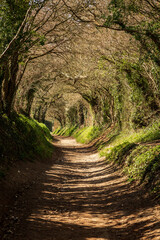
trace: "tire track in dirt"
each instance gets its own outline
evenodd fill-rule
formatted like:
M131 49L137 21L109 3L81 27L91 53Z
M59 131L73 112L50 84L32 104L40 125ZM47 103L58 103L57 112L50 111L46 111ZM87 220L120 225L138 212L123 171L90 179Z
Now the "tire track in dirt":
M4 235L3 239L22 240L106 240L134 240L145 239L160 240L160 212L159 206L150 199L145 197L145 190L139 189L128 183L120 171L116 170L113 165L109 164L88 146L79 144L71 138L56 137L54 144L57 149L57 156L53 160L53 165L42 174L38 179L37 183L17 200L19 208L18 212L14 214L19 220L16 226L14 234L10 235Z

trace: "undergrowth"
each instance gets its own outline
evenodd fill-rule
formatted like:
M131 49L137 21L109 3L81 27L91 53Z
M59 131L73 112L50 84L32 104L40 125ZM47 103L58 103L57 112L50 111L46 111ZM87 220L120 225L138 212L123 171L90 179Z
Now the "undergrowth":
M3 171L4 166L10 166L14 162L18 160L28 160L33 161L33 159L43 158L47 158L51 157L53 150L53 146L50 142L52 138L48 129L43 123L39 123L35 120L28 118L22 115L12 114L9 119L5 114L0 117L0 175L1 177L5 175L4 170Z
M124 171L128 176L129 181L136 181L140 183L144 183L148 185L152 186L152 190L160 193L160 182L159 178L160 168L160 146L155 140L160 140L160 123L159 121L146 128L140 130L136 132L125 132L120 133L117 137L103 148L100 153L101 156L105 156L106 160L112 161L122 166Z
M65 137L71 136L75 137L77 141L78 142L83 143L87 143L91 142L91 141L99 136L101 132L102 128L95 126L84 127L79 129L77 126L73 126L69 127L59 128L54 131L53 134L58 135L67 136Z

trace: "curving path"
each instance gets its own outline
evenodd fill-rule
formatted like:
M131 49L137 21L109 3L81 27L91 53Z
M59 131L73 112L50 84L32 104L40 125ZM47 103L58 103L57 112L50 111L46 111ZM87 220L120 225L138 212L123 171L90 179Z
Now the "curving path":
M127 182L124 176L110 164L103 160L105 158L99 158L98 154L92 150L92 148L86 145L77 144L75 140L71 138L67 138L57 137L53 144L56 146L56 156L53 157L53 165L49 168L40 176L35 184L25 194L20 197L17 204L19 207L17 211L17 216L16 230L12 236L7 235L2 239L23 240L136 240L143 239L160 240L160 212L159 206L147 198L142 197L146 194L140 189L136 188Z

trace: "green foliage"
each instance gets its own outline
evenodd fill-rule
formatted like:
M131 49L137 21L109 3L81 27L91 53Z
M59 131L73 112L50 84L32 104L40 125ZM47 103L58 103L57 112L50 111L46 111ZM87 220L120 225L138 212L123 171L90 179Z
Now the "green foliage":
M73 134L77 129L77 125L74 125L74 126L58 128L52 133L55 135L60 135L68 137L73 135Z
M6 46L12 39L15 35L23 20L27 10L29 7L29 0L14 0L12 1L2 0L1 4L0 13L1 18L0 19L0 52L2 52Z
M50 141L52 138L49 131L45 125L37 122L37 121L28 118L22 115L13 114L9 119L6 115L0 116L0 131L1 135L0 142L0 165L6 164L8 162L9 164L14 161L19 160L33 160L39 158L47 158L51 157L53 151L53 147Z
M74 136L75 136L76 140L81 143L88 143L95 139L96 138L97 138L100 133L100 129L99 127L91 126L90 127L86 127L79 130L81 131L77 131Z
M116 75L111 74L113 78L121 83L122 92L117 91L117 95L112 89L112 93L114 97L114 112L117 112L116 118L119 118L123 126L128 124L132 128L136 129L148 126L151 122L151 118L147 118L149 114L159 109L160 99L159 101L160 80L160 70L159 72L160 64L159 56L160 50L159 46L160 42L159 28L160 24L159 20L159 3L151 4L147 1L137 1L111 0L108 5L108 13L106 16L102 16L104 23L104 28L109 28L126 32L126 44L131 47L132 41L137 46L129 49L132 50L127 52L126 46L124 49L114 51L109 55L103 55L99 61L99 69L107 71L108 66L112 65L113 71L116 71ZM127 99L131 106L124 105ZM128 112L128 116L126 118L126 111ZM127 92L125 89L127 85ZM131 44L128 44L130 40ZM125 120L128 123L124 123ZM128 40L127 38L128 33Z
M155 146L145 146L141 145L143 146L139 146L127 157L126 162L125 172L127 173L130 179L135 180L140 180L142 183L145 179L148 183L154 182L153 181L157 176L159 174L160 168L160 147L159 145Z
M160 139L160 122L158 121L154 123L143 131L143 133L140 138L141 141L143 142L147 142L156 140Z
M59 135L59 133L62 128L60 127L59 127L53 131L54 136L55 135Z
M40 38L40 42L39 40L40 45L43 45L41 46L45 45L46 39L44 35L41 35Z
M127 1L121 0L111 0L108 8L109 12L109 15L105 17L103 15L104 23L104 28L114 28L120 30L122 30L131 35L138 41L145 52L146 56L148 56L153 60L154 60L156 64L160 65L159 56L159 28L160 22L156 19L159 19L159 4L158 2L152 5L149 1L135 1L131 0ZM141 21L138 20L140 16ZM143 11L143 16L142 14Z

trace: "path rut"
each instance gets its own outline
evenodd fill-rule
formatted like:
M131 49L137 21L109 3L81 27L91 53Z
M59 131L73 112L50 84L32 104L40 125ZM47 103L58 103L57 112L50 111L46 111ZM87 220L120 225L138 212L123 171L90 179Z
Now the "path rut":
M38 182L21 197L18 201L19 208L18 219L20 219L16 226L16 230L10 239L8 235L3 239L24 240L116 240L134 240L145 239L160 240L160 207L149 199L145 197L145 191L129 184L119 170L116 170L114 166L108 163L89 147L87 145L77 144L75 140L71 138L67 138L57 137L54 143L57 149L57 157L53 160L53 164L51 168L47 170L39 178Z

